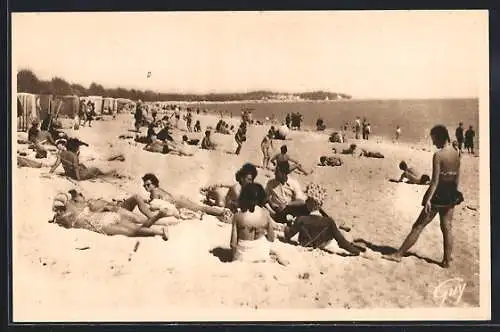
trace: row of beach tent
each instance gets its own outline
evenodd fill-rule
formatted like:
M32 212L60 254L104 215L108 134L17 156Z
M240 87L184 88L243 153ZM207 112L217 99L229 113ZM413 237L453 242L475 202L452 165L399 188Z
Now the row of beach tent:
M121 98L113 98L97 96L87 96L83 97L75 96L64 96L42 95L27 93L17 93L17 131L26 131L30 126L32 121L37 120L42 121L49 114L56 115L60 117L74 118L78 114L80 102L82 100L87 104L90 100L94 105L96 115L111 114L131 111L135 106L135 102L129 99Z

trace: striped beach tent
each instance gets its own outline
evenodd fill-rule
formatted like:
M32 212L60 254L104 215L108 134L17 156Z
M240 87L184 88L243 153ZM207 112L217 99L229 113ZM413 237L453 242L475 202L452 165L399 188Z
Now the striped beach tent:
M96 115L101 115L103 110L103 97L101 96L87 96L83 97L80 98L86 102L84 103L88 103L88 101L92 101L90 102L94 103L95 108L94 110Z
M103 113L108 114L116 113L117 111L117 101L116 99L107 97L108 98L103 98Z
M28 93L17 93L17 131L26 131L30 127L33 120L40 120L39 107L37 107L37 101L38 99L36 95Z

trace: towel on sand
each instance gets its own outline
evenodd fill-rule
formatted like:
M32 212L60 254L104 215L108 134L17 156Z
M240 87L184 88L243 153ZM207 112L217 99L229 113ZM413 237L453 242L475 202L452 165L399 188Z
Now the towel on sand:
M271 242L268 241L265 236L263 236L256 240L239 240L238 242L234 259L238 261L249 262L264 262L269 260L270 250L270 246Z
M166 210L170 212L177 211L177 209L174 204L171 203L167 201L160 199L153 199L149 204L152 210Z

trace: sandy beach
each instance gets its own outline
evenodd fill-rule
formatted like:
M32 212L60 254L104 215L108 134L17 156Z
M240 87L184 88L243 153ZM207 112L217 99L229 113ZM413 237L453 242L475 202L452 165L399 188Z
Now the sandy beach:
M381 259L381 255L399 247L419 213L426 186L389 182L390 178L399 178L398 162L404 160L427 174L431 173L433 149L430 142L426 147L378 140L363 141L349 140L367 149L384 153L385 159L342 157L344 164L339 167L317 167L320 155L332 155L331 148L344 149L349 145L328 143L328 133L292 131L286 143L290 154L314 172L308 176L293 174L303 187L312 180L321 183L329 190L324 208L337 222L352 227L345 237L367 248L366 255L349 257L333 243L331 254L318 249L312 250L276 240L272 246L291 264L284 266L275 262L254 264L226 262L231 226L205 215L202 220L187 220L169 227L170 239L166 243L158 238L128 238L121 236L106 236L83 230L68 230L46 222L52 217L51 204L56 194L76 187L62 175L62 167L50 179L40 176L49 169L13 168L13 316L15 321L117 320L124 321L147 311L146 319L173 320L177 311L209 309L349 309L438 308L440 304L433 294L435 288L446 280L459 277L467 283L461 301L452 307L466 308L479 307L480 268L479 247L479 158L468 155L462 156L460 189L465 197L465 202L456 207L453 221L454 263L448 270L437 265L442 259L442 235L437 217L424 231L416 244L399 264ZM269 126L250 126L241 154L237 156L231 153L237 148L232 135L214 134L214 140L222 146L222 151L198 150L192 158L143 152L142 145L131 140L117 139L120 134L132 134L133 118L132 114L120 114L116 120L98 121L90 128L66 131L91 145L82 149L82 160L92 157L96 160L85 163L116 169L126 178L78 182L77 188L90 198L124 198L135 192L146 196L140 177L149 171L158 175L161 188L201 201L200 187L217 183L233 183L236 170L246 161L261 165L260 142ZM273 176L271 171L260 168L256 181L264 185ZM100 160L112 152L122 152L126 158L125 162ZM217 116L200 114L202 125L215 127ZM178 141L184 132L174 130L174 138ZM273 144L276 153L283 141L275 140ZM202 138L201 134L189 133L190 138ZM141 242L136 253L132 251L137 241ZM237 125L240 119L232 118L232 122Z

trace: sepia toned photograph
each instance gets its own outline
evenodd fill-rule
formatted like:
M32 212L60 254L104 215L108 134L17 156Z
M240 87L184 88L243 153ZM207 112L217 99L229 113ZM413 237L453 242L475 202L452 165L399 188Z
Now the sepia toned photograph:
M11 22L12 88L12 263L12 322L129 322L284 321L487 320L491 318L488 12L477 10L436 11L71 12L13 13Z

